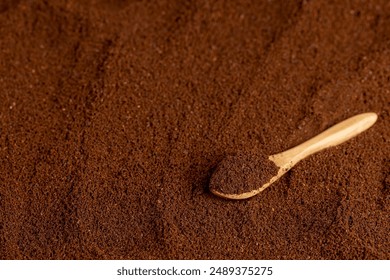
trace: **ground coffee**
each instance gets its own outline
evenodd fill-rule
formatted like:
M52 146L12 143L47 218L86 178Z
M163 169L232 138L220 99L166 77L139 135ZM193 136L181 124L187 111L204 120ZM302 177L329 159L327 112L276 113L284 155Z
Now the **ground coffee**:
M279 168L275 165L273 161L269 160L267 155L259 154L254 154L240 153L238 154L226 156L218 165L216 169L212 174L209 186L210 186L210 190L215 190L224 194L239 194L249 192L258 189L266 183L270 181L271 178L277 175Z
M390 2L386 0L360 1L195 1L57 0L16 0L1 2L0 11L0 258L5 259L378 259L390 259L389 213L390 135ZM262 193L246 201L229 201L210 194L208 189L211 173L225 156L243 150L255 153L275 154L297 145L348 117L368 111L376 112L380 118L373 127L350 141L307 158Z

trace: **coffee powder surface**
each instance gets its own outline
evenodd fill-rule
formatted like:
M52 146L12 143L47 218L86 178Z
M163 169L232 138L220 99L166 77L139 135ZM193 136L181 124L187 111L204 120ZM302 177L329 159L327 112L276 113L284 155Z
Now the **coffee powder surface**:
M261 154L249 154L240 152L240 153L226 156L218 165L211 177L209 186L210 190L214 190L223 194L240 194L259 189L273 177L277 175L279 168L275 165L273 161L269 160L267 155Z
M5 259L390 259L390 184L390 2L386 0L358 1L205 1L57 0L8 0L0 2L0 258ZM234 201L219 198L209 192L210 177L217 166L227 155L243 151L272 155L297 145L344 119L363 112L378 113L377 123L367 131L343 144L323 151L304 160L262 193L248 200Z

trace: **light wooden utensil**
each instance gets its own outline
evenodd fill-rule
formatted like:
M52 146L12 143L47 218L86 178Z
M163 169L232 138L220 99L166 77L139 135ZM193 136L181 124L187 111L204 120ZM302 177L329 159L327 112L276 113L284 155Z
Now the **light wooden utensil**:
M345 120L335 125L307 141L295 147L283 152L269 156L269 160L273 161L279 169L276 175L274 176L266 183L259 188L248 192L237 194L232 194L222 193L216 190L210 190L216 195L224 198L237 200L249 198L258 194L264 190L282 176L301 160L324 149L340 144L356 136L370 127L377 121L377 114L373 113L363 113Z

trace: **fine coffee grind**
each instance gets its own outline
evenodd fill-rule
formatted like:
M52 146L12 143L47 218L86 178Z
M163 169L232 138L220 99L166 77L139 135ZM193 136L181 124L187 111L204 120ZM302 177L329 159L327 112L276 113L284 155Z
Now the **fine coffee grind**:
M389 1L239 1L159 1L152 3L101 0L66 1L20 0L0 3L0 259L389 259L390 229L389 217L390 131L389 125L390 6ZM365 112L376 112L379 119L372 128L346 143L307 158L256 197L241 201L230 201L211 194L208 188L213 171L226 155L253 149L272 155L291 148L346 118Z
M249 154L244 152L233 155L227 155L218 165L210 180L210 188L221 193L230 194L238 194L248 192L259 189L262 186L278 173L279 168L275 165L273 161L269 160L268 157L262 154Z

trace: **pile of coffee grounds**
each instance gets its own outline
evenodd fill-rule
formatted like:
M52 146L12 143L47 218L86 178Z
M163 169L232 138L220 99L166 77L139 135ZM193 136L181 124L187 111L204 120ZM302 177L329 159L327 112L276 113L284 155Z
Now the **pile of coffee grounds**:
M273 161L269 160L267 155L261 154L249 154L242 152L234 155L228 155L220 162L211 176L209 186L210 190L213 190L223 194L239 194L248 192L259 189L273 177L277 175L279 168L275 165Z
M57 0L7 0L0 3L0 258L5 259L390 259L389 185L390 163L390 2L386 0L360 1L202 1ZM344 119L363 112L376 112L380 118L373 127L345 143L307 158L262 193L248 200L231 201L211 195L208 188L211 174L224 156L242 151L261 152L272 155L297 145Z

